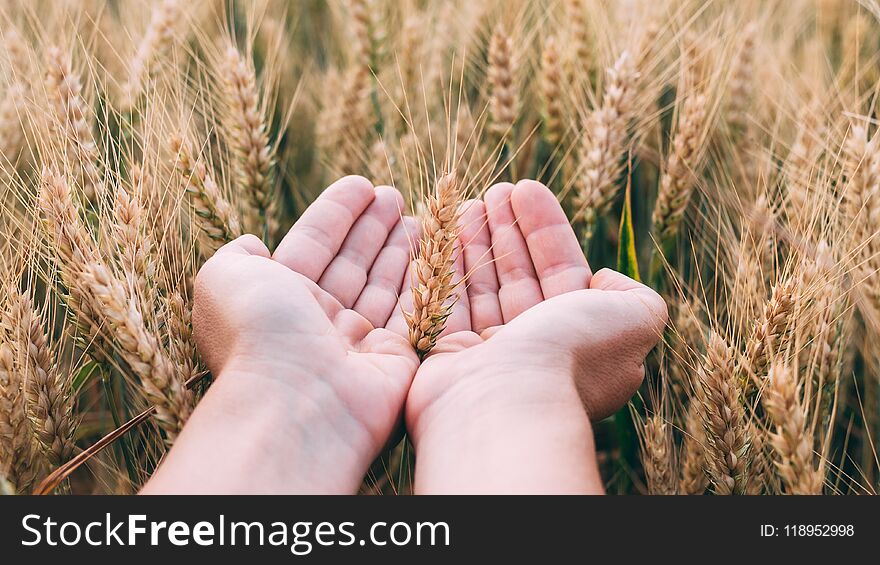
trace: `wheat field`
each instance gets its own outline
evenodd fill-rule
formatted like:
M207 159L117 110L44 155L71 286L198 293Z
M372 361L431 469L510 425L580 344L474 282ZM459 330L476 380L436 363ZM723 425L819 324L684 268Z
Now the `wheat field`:
M218 247L243 233L255 233L272 247L323 188L345 173L398 187L412 216L433 218L436 233L423 241L419 272L442 273L456 235L454 211L464 198L479 197L493 182L537 178L557 194L595 271L608 265L640 278L663 295L670 308L670 325L646 364L646 382L627 408L595 426L600 465L608 492L634 494L875 494L880 486L876 436L880 433L880 147L876 114L880 88L880 3L854 0L256 0L6 0L0 11L0 493L134 493L147 481L211 382L191 338L192 278ZM398 495L411 491L413 458L405 439L372 467L361 492ZM407 315L412 343L422 355L434 347L450 281L424 280L447 289Z

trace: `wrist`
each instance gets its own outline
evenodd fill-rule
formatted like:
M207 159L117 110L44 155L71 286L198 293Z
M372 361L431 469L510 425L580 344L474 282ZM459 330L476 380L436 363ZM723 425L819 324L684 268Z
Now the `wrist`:
M515 371L504 370L493 374L478 372L457 381L418 414L409 414L409 428L416 451L417 466L415 487L417 493L465 493L469 492L522 493L601 493L602 485L598 472L591 424L569 374L532 368Z
M361 425L350 415L329 384L320 376L289 367L251 366L245 363L229 362L200 403L146 491L168 492L166 485L174 492L276 493L355 494L372 459L368 435Z

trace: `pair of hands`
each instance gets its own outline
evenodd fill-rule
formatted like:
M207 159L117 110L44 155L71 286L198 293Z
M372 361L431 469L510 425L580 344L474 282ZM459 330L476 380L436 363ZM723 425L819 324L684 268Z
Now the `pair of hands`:
M417 451L416 492L515 491L600 492L589 419L602 419L624 404L642 381L644 358L660 337L667 310L661 298L649 288L608 269L592 274L566 217L553 194L539 182L501 183L463 205L459 254L456 263L459 296L435 349L421 364L409 343L402 310L412 307L408 267L419 236L416 220L401 217L402 197L391 187L373 187L365 178L350 176L333 183L305 212L273 254L254 236L244 236L220 249L202 268L196 282L194 331L201 355L217 379L147 490L166 491L355 492L369 466L403 419ZM198 480L180 482L180 477L197 472ZM247 475L246 485L232 478Z

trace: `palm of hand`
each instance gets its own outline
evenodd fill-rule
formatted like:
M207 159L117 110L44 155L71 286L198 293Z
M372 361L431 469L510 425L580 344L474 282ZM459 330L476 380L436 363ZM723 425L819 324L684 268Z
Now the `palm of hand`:
M309 209L280 244L273 258L258 239L248 235L222 248L199 273L194 321L199 348L207 365L218 375L230 364L246 364L277 376L305 395L340 401L349 415L368 432L375 448L382 446L399 419L409 386L419 361L405 339L382 328L394 308L410 253L410 237L405 230L412 225L400 221L399 196L392 188L374 188L364 179L348 176L331 186Z

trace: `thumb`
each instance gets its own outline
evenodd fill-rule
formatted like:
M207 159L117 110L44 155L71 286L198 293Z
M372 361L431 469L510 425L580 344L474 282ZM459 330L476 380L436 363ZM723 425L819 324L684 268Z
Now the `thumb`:
M666 303L660 295L652 289L641 283L616 271L607 268L601 270L594 275L590 284L591 289L596 290L626 293L636 311L632 312L639 317L646 327L650 328L654 337L659 338L665 328L668 318L668 311Z

